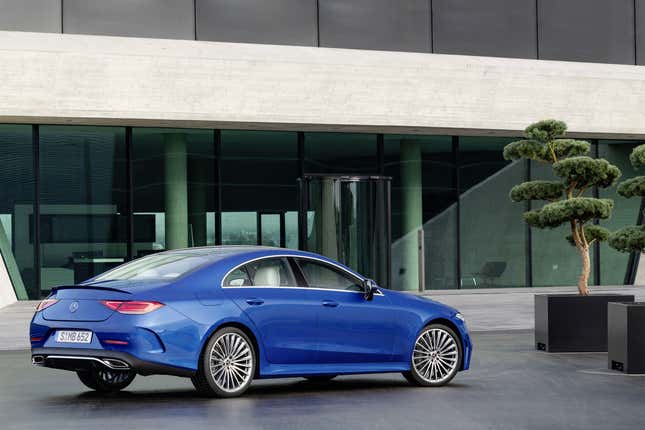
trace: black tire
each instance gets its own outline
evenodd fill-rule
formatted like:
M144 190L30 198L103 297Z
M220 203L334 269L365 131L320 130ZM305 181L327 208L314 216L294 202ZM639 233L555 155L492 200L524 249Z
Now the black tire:
M306 376L305 379L312 382L325 382L329 381L333 379L339 375L313 375L309 376Z
M136 373L129 371L105 369L107 368L92 367L92 368L86 371L78 371L77 375L79 379L84 385L93 390L106 393L119 391L125 388L132 383L136 375Z
M454 343L457 354L455 363L451 365L442 377L434 380L426 374L421 373L425 370L423 364L419 366L419 370L415 364L414 350L411 355L410 371L406 372L402 372L403 376L411 383L419 386L434 387L446 385L451 381L461 368L463 359L463 347L459 336L448 326L441 324L431 324L423 328L415 340L414 349L422 336L426 333L444 333L450 337Z
M245 333L237 328L233 327L225 327L215 332L206 344L200 356L197 373L190 379L197 391L203 395L210 397L219 397L226 398L239 396L247 390L251 383L255 374L257 366L257 354L253 343ZM223 389L218 383L211 371L211 353L216 343L227 334L233 334L242 338L245 342L250 351L250 368L248 368L250 376L246 375L247 380L234 389L230 390Z

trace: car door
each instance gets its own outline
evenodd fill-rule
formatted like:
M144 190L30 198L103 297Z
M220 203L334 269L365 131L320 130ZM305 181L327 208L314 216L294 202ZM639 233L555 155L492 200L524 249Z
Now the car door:
M296 259L299 268L310 289L312 301L318 304L316 312L317 318L317 363L333 363L382 362L391 361L394 337L393 332L392 316L388 306L388 298L380 292L370 300L365 299L361 280L349 272L341 268L319 260L302 258Z
M316 316L314 310L318 306L311 301L307 288L298 288L290 263L286 258L265 258L249 262L228 274L223 283L223 290L247 315L254 324L264 348L266 361L273 364L287 364L310 363L315 359L316 349L315 339L316 333Z

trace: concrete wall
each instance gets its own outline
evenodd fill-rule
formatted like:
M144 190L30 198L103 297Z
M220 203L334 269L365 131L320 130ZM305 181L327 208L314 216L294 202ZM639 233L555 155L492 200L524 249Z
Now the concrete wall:
M496 133L515 135L529 123L542 118L556 117L567 121L571 130L589 136L645 138L645 68L633 66L446 55L210 42L17 32L0 32L0 122L101 124L239 128L477 134Z

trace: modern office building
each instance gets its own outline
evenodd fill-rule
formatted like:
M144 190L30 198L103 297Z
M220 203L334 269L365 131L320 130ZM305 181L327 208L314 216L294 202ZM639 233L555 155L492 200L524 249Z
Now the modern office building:
M509 201L508 189L522 180L547 177L545 166L503 160L502 147L522 134L525 125L548 117L567 121L571 136L589 139L593 155L605 157L622 168L625 178L635 174L626 157L645 135L645 67L645 0L639 0L0 0L0 253L0 302L44 296L55 285L72 283L133 258L166 249L217 244L260 244L313 250L342 261L391 288L406 290L574 285L579 271L578 254L565 243L563 230L529 230L520 219L527 206ZM614 285L633 282L639 259L600 245L593 250L593 284ZM612 229L639 222L640 201L619 198L613 189L590 191L617 200L613 218L600 223Z

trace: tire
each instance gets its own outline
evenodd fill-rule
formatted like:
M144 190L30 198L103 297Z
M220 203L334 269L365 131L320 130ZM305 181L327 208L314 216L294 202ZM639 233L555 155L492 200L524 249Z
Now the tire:
M93 390L106 393L119 391L125 388L132 383L136 375L136 373L129 371L107 369L107 368L92 367L90 370L84 371L78 371L77 375L79 379L84 385Z
M305 379L312 382L325 382L330 381L339 375L312 375L310 376L306 376Z
M431 324L423 328L417 337L411 355L410 372L403 372L403 376L410 382L416 385L431 387L443 386L450 382L461 368L463 357L463 348L459 336L448 326L441 324Z
M225 327L215 332L208 341L201 354L197 373L190 379L199 393L211 397L221 397L225 398L239 396L247 390L251 383L257 367L257 353L252 342L244 332L234 327Z

